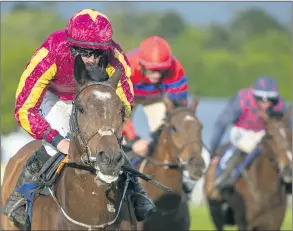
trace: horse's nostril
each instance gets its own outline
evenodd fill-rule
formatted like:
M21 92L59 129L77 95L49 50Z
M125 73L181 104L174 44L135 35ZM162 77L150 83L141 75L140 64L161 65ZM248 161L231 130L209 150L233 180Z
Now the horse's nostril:
M104 151L99 151L98 154L99 155L102 157L104 153Z
M99 151L98 154L98 156L100 156L102 164L103 163L108 163L110 159L106 153L107 152L101 151Z
M118 163L122 161L123 155L120 153L116 159L116 163Z

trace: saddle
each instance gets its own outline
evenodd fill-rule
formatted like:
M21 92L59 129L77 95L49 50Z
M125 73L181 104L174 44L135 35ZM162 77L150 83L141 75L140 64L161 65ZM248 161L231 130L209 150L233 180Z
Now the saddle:
M235 182L247 168L248 167L252 164L255 159L261 154L259 145L253 151L253 152L249 154L243 155L243 157L238 160L233 170L234 171L233 178ZM220 158L216 171L216 178L220 176L224 171L226 168L227 162L231 159L233 155L237 154L237 152L242 152L237 147L232 144L231 144L220 154Z
M57 154L51 157L44 165L39 173L34 176L32 181L25 183L18 188L17 192L21 194L24 198L26 200L28 213L30 221L32 221L32 206L35 199L42 195L47 196L51 194L49 190L54 190L53 188L60 175L60 173L68 159L67 155L61 153L57 153Z

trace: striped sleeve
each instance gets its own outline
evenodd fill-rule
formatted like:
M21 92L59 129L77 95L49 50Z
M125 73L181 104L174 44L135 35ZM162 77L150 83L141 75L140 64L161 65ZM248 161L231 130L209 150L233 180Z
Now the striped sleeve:
M59 134L57 130L51 129L50 125L39 113L39 108L47 88L47 87L56 74L57 70L57 67L48 49L43 46L37 50L26 67L21 77L16 93L16 104L14 112L18 124L34 138L37 139L44 139L49 142L51 142L52 138L58 134Z
M179 101L185 104L187 103L188 93L188 83L187 78L181 65L177 64L178 65L180 65L174 68L176 69L174 75L165 82L163 84L163 88L167 93L170 99Z
M126 121L123 128L123 136L125 136L128 141L133 139L138 136L136 132L133 124L131 120L130 119Z
M131 68L128 60L126 56L118 45L116 43L116 47L114 47L114 56L117 61L121 64L123 73L120 80L119 80L116 91L117 94L120 98L125 108L125 112L124 121L128 120L130 117L132 111L134 99L134 95L133 86L131 79ZM111 65L109 63L106 70L110 77L112 76L115 70L115 68Z

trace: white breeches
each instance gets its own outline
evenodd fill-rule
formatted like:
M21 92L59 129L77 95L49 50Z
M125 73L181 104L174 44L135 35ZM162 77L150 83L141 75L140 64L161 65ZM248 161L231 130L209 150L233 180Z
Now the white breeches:
M261 140L265 134L265 131L263 130L256 132L249 130L244 129L239 127L234 126L231 130L230 133L230 142L242 151L248 154L252 152L256 147L257 145Z
M72 108L72 101L65 101L59 100L59 98L55 95L49 91L48 90L44 97L43 101L40 107L39 112L46 120L51 126L52 128L57 130L60 134L61 135L65 137L69 134L70 130L69 122ZM56 154L58 152L52 145L45 141L43 141L43 144L48 154L52 156Z
M150 129L150 132L154 132L156 130L163 124L165 116L166 110L165 104L162 102L157 102L159 103L155 103L145 106L143 106L143 110L148 120L148 124Z

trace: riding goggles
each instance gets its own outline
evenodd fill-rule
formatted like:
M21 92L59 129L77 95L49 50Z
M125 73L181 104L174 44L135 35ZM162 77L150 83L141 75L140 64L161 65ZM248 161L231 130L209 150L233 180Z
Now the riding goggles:
M271 97L273 98L258 96L254 96L255 100L258 101L266 102L268 101L272 103L274 105L276 105L278 103L279 99L278 97Z
M94 56L94 58L97 58L103 55L106 52L103 50L98 50L82 48L74 46L71 46L71 51L80 55L83 57L90 58L88 57Z

